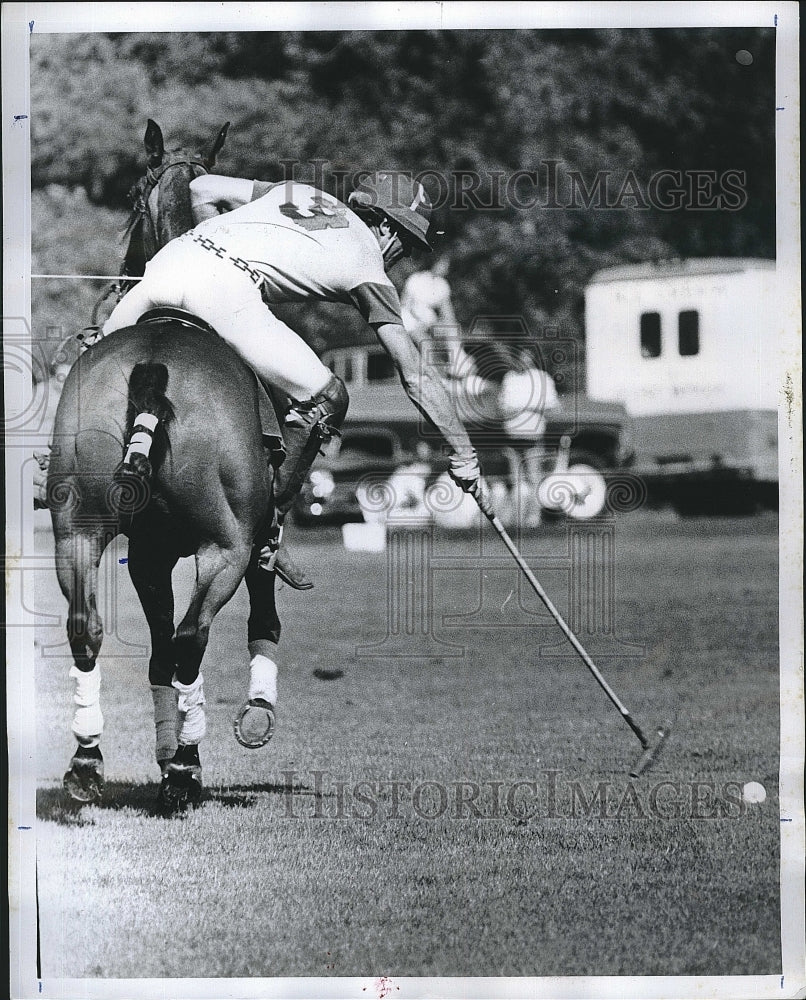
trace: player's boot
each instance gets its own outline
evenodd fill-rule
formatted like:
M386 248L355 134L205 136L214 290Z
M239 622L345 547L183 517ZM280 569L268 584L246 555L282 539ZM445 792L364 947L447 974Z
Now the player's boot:
M286 457L277 474L274 492L276 505L282 517L287 513L304 482L305 478L321 447L337 434L348 409L349 399L346 387L338 376L333 375L322 391L307 401L293 403L286 415L283 424L283 435L286 446Z
M294 403L286 415L283 426L283 434L286 447L285 460L276 475L274 493L279 531L275 542L261 552L261 567L275 571L289 586L302 590L312 589L313 583L296 563L282 540L282 523L301 487L321 447L337 434L346 414L349 402L346 386L338 376L333 375L323 390L309 400Z
M314 583L301 567L295 561L287 546L281 544L276 557L274 568L278 576L287 584L293 588L302 591L313 589Z

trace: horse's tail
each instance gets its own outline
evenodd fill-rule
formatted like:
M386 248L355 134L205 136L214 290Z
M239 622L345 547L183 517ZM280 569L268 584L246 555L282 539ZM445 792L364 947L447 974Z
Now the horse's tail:
M122 461L115 471L116 503L123 527L130 525L132 516L147 506L151 498L151 481L153 472L163 457L168 444L166 426L175 416L174 409L166 394L168 379L168 368L162 363L147 362L135 364L129 380L125 438L126 450Z

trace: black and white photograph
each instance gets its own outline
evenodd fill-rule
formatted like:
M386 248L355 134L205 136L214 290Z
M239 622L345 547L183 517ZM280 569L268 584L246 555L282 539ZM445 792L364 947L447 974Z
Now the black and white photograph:
M347 998L351 1000L529 997L751 998L806 997L804 928L803 545L798 25L797 3L141 3L10 3L3 4L3 347L5 456L10 992L12 998Z

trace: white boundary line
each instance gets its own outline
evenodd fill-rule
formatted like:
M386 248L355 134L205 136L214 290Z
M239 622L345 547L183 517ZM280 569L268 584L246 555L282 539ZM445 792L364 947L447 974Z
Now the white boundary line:
M84 275L62 274L30 274L31 279L73 279L123 281L137 281L142 280L141 277L133 277L118 275Z

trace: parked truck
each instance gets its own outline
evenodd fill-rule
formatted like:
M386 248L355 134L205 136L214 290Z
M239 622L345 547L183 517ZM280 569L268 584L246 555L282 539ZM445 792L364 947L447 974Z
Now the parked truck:
M379 344L337 348L324 353L323 361L346 382L350 396L350 407L340 435L311 474L295 507L295 519L302 524L335 523L362 519L362 508L355 487L366 477L383 478L415 463L426 466L432 479L444 474L448 467L447 451L440 435L425 420L405 394L391 358ZM566 490L560 490L564 503L563 514L579 518L595 517L603 511L606 500L606 477L626 464L630 456L628 417L622 404L567 393L546 414L546 427L542 436L547 474L561 466L563 481L579 486L570 502ZM459 398L456 406L479 453L487 480L510 492L513 487L505 434L496 418L485 419L483 405L478 411Z
M770 260L713 258L666 261L608 268L595 274L586 290L585 309L587 394L594 400L623 404L630 415L634 454L632 470L647 483L651 501L672 503L681 513L718 512L747 512L777 504L778 468L777 447L778 361L774 326L775 262Z

